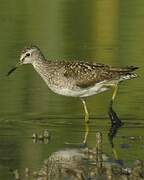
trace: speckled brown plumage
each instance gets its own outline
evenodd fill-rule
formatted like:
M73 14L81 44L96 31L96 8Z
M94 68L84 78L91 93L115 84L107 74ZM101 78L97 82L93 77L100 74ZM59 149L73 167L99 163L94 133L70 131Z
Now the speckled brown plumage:
M131 72L138 68L133 66L121 68L113 67L104 64L96 63L81 61L54 61L46 60L46 59L38 47L34 46L29 47L22 50L22 51L19 64L32 64L34 68L39 74L43 79L51 90L59 94L69 96L76 96L81 97L88 96L102 92L109 89L105 87L110 84L117 84L121 81L128 79L130 79L136 77L136 74L135 74ZM13 70L9 72L9 75L12 71L13 73Z
M87 87L92 86L97 83L101 82L105 80L111 80L120 79L121 76L131 75L131 72L137 68L135 67L115 68L110 66L98 63L92 63L80 61L81 62L69 62L65 63L65 69L64 76L66 76L68 78L72 78L76 79L76 85L77 85L84 88Z
M103 81L118 80L122 77L129 76L129 78L132 78L134 74L133 75L132 71L138 68L133 66L121 68L117 68L102 64L98 63L92 63L81 61L46 61L46 60L41 63L40 67L42 67L42 71L44 74L44 72L50 77L46 77L52 79L62 78L63 80L66 79L69 81L74 82L75 86L77 86L81 88L87 88L96 84Z
M118 87L118 83L125 80L137 77L138 76L132 72L138 68L133 66L121 68L113 67L104 64L96 63L81 61L51 61L46 59L38 47L32 46L22 50L19 63L13 68L9 71L7 75L9 75L13 72L20 66L24 64L31 64L37 72L42 78L50 89L54 92L61 95L75 97L79 97L81 100L84 108L85 116L85 122L88 123L89 121L89 115L88 111L84 97L88 97L105 91L113 87L113 93L109 108L109 116L111 120L112 124L116 125L116 127L120 127L122 124L117 115L114 111L112 107L117 91ZM84 139L83 143L85 144L87 139L88 132L87 132Z

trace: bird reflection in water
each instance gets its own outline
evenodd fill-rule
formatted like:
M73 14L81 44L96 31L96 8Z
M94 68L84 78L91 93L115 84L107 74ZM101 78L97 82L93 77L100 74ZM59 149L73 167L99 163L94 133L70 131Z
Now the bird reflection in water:
M117 133L119 128L120 128L123 124L118 117L115 111L113 110L112 105L113 102L111 100L109 107L109 112L108 112L110 120L111 120L111 126L109 130L108 136L110 144L112 148L113 153L116 160L118 160L118 155L115 149L114 145L113 140Z
M102 133L98 132L96 134L96 146L92 148L84 147L86 148L72 148L61 150L58 151L53 153L45 160L44 161L42 168L38 171L32 172L27 168L25 170L25 177L36 180L62 180L66 179L71 180L81 180L104 179L102 180L111 179L123 180L128 179L135 179L136 176L138 180L139 179L144 179L144 162L139 160L137 160L134 164L133 168L127 168L125 167L117 161L113 161L112 158L104 153L102 147ZM15 174L15 178L20 176L18 170L15 170L14 173ZM116 134L116 130L114 134ZM111 136L112 138L115 136Z

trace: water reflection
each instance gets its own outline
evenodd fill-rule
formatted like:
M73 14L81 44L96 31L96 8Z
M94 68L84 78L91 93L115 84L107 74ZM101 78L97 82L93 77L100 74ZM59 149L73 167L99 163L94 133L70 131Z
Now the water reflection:
M112 0L110 1L104 0L80 1L74 0L36 1L32 0L20 1L17 0L13 1L6 0L1 2L0 11L0 25L1 23L0 36L1 41L0 48L1 48L0 57L1 61L0 90L0 179L8 180L12 178L9 169L24 169L24 167L29 167L33 170L39 168L43 160L49 155L67 147L64 142L84 142L88 146L95 147L95 131L103 132L103 150L111 154L112 148L109 147L114 147L118 152L119 157L122 157L126 164L131 166L136 158L143 159L144 155L144 113L143 109L144 105L143 96L144 83L142 83L142 77L121 85L119 93L118 102L115 107L119 112L125 124L122 129L116 128L113 124L109 133L109 144L107 140L107 135L108 121L106 117L106 111L107 99L109 99L109 92L88 100L88 104L90 109L92 120L89 126L89 130L85 131L86 127L82 127L82 109L80 103L76 99L62 97L52 94L38 76L32 71L31 67L23 68L15 75L10 78L5 78L5 75L8 70L18 59L18 55L21 48L32 43L39 45L49 59L84 59L102 62L108 64L121 66L132 65L143 67L144 47L144 25L143 21L144 17L144 0L133 1L129 0L125 1ZM52 132L52 138L47 145L37 139L37 143L33 143L31 137L33 133L40 134L46 128ZM144 74L144 68L140 68L139 73L140 75ZM137 161L135 170L141 167ZM119 130L119 136L113 137ZM138 179L142 178L138 175ZM108 171L111 176L111 171Z
M51 134L46 128L41 134L33 133L32 137L33 143L41 143L48 144L51 138Z
M91 148L90 147L78 148L69 148L57 151L58 152L53 152L44 162L42 168L38 171L31 172L29 168L25 168L25 172L23 174L19 174L19 170L18 172L17 168L14 172L15 179L20 179L20 177L30 178L37 180L46 180L44 179L53 180L62 180L66 179L73 180L99 179L113 179L124 180L128 178L133 179L134 178L140 179L144 178L144 162L142 161L137 160L134 165L133 168L127 168L118 163L120 162L118 161L114 161L111 157L104 153L104 151L102 147L103 142L102 139L102 135L99 131L96 134L96 143L95 147Z
M112 103L110 101L109 112L108 112L111 122L111 127L110 127L108 135L110 144L112 148L113 153L116 159L118 160L118 156L114 146L113 140L117 133L119 128L123 125L123 124L118 117L116 113L113 109L112 107Z
M39 180L40 178L45 179L45 178L51 180L58 180L69 179L74 180L74 179L78 180L98 178L102 177L105 179L109 178L110 173L115 179L119 174L119 172L123 171L123 175L125 178L124 174L128 174L127 170L122 167L120 163L122 161L118 161L118 157L114 148L113 138L116 136L117 131L120 127L119 121L116 121L116 119L112 117L112 116L116 114L114 111L110 111L111 115L110 118L111 116L111 124L108 135L109 137L110 144L112 147L112 151L115 152L114 155L116 159L113 159L109 156L103 152L102 144L103 144L102 138L102 134L99 132L96 133L96 143L95 147L92 148L88 147L88 135L90 130L89 128L89 124L85 122L85 130L84 139L82 144L70 143L70 145L77 146L77 148L69 148L58 151L51 154L48 159L44 161L44 164L40 171L32 173L30 173L29 169L25 170L25 176L31 176L34 178ZM47 129L43 131L43 135L39 135L35 132L32 137L34 142L34 143L41 142L45 143L45 140L50 140L50 134L48 130ZM19 177L19 174L17 170L14 171L15 177Z

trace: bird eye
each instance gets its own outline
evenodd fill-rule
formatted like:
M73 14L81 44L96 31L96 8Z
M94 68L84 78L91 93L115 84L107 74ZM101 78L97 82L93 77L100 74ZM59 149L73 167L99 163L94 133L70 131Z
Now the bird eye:
M30 53L26 53L26 56L29 57L30 55Z

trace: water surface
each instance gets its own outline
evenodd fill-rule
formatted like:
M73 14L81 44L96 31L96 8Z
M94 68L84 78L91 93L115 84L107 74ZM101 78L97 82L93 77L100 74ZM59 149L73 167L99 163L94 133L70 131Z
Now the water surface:
M1 63L0 70L0 102L0 179L8 180L12 178L12 170L17 169L24 170L25 166L34 170L39 169L44 159L53 152L69 147L65 142L82 142L85 130L82 105L79 99L59 96L50 91L45 84L32 68L31 66L26 66L19 69L10 77L5 76L8 71L19 59L19 54L22 48L32 43L38 45L42 50L46 57L50 59L65 59L70 60L75 59L86 60L91 60L118 66L134 65L141 68L138 70L139 78L126 82L120 85L119 92L115 102L114 107L120 118L125 124L118 132L114 142L120 158L130 167L135 159L144 159L144 117L143 79L144 35L144 4L143 0L131 1L130 0L124 1L113 0L109 1L103 0L85 0L81 1L71 0L40 1L28 0L22 2L15 0L13 2L7 1L1 1L0 12L0 22L1 26L0 33L0 37L1 41L0 46L0 59ZM104 148L109 155L113 155L107 136L110 127L110 123L107 113L108 104L111 97L111 91L88 98L87 103L91 118L90 131L88 138L88 146L95 146L95 134L98 130L103 133ZM52 138L49 144L39 143L33 143L31 137L34 132L41 134L44 129L48 129L51 133Z

